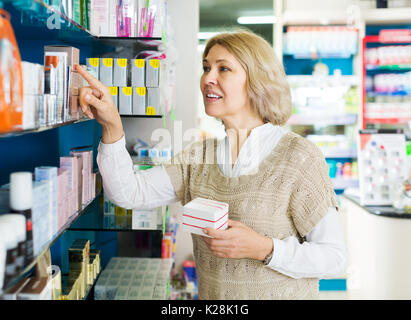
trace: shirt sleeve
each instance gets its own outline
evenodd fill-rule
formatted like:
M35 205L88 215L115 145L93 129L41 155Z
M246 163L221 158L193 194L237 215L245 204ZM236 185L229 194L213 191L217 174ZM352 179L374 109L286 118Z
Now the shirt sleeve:
M346 254L347 256L345 241L338 214L335 208L331 207L326 215L314 228L306 237L306 242L300 243L296 237L289 236L283 240L273 238L274 247L273 256L267 267L271 268L277 271L293 278L318 278L325 279L340 276L345 272L347 261Z
M134 172L132 159L125 147L125 137L123 136L120 140L112 144L105 144L101 142L98 147L97 162L103 181L104 192L108 199L119 206L128 209L151 209L177 201L173 186L167 173L162 166L157 166L147 170Z
M305 237L327 213L330 207L334 207L338 209L338 203L329 174L329 168L321 151L311 142L307 141L303 146L307 149L307 152L303 152L294 157L295 161L300 161L296 170L299 170L297 179L291 192L288 211L301 238Z

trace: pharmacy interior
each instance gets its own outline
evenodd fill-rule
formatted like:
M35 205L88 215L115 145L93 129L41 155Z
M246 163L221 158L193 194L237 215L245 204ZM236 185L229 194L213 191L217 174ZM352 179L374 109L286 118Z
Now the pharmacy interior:
M285 126L316 144L324 154L340 205L340 216L348 251L348 268L337 278L320 280L320 291L327 300L327 293L339 293L343 299L411 299L411 255L406 245L411 229L411 99L411 1L317 1L313 4L299 0L256 1L257 17L239 17L251 9L249 1L115 0L1 0L0 132L0 298L8 300L167 300L197 299L197 283L189 230L184 228L181 219L182 207L179 203L148 210L133 210L120 207L106 198L96 159L102 132L99 124L82 112L79 106L79 88L89 85L73 68L78 63L109 88L123 124L127 149L131 156L135 172L163 165L193 138L220 137L223 133L221 123L205 115L198 84L201 71L201 54L206 39L230 26L244 26L262 35L271 43L285 68L292 95L293 114ZM192 128L199 129L189 138L180 138Z

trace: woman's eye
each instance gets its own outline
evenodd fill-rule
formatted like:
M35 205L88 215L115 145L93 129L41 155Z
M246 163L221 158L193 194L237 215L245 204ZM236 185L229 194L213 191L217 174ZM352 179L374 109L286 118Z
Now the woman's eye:
M210 67L206 66L203 66L203 71L206 72L210 71Z
M230 70L226 67L222 67L224 66L220 67L220 71L228 71Z

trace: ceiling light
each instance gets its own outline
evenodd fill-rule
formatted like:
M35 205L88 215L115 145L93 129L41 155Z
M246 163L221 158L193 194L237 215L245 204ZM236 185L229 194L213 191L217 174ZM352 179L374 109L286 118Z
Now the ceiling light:
M237 19L237 22L240 24L274 24L276 21L276 17L274 16L242 16Z
M198 32L198 39L201 40L206 40L220 33L221 32Z

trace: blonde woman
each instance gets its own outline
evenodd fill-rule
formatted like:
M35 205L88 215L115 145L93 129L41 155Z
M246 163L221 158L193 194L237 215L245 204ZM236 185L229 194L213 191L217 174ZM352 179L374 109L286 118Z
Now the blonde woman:
M283 67L278 61L273 50L265 40L250 32L242 31L217 35L208 41L203 56L203 72L200 83L206 114L222 120L227 134L224 140L218 141L211 139L192 144L173 158L170 164L133 174L131 158L125 148L125 141L121 121L107 88L79 67L78 71L89 82L90 87L81 89L80 102L82 109L101 123L103 130L97 159L106 195L115 203L126 208L151 208L178 201L184 204L197 197L201 197L229 203L229 224L226 230L203 229L210 238L192 234L194 255L197 268L199 299L317 299L319 291L319 279L338 276L344 272L346 264L346 249L337 211L338 205L324 158L317 147L304 138L283 128L291 113L291 98Z

